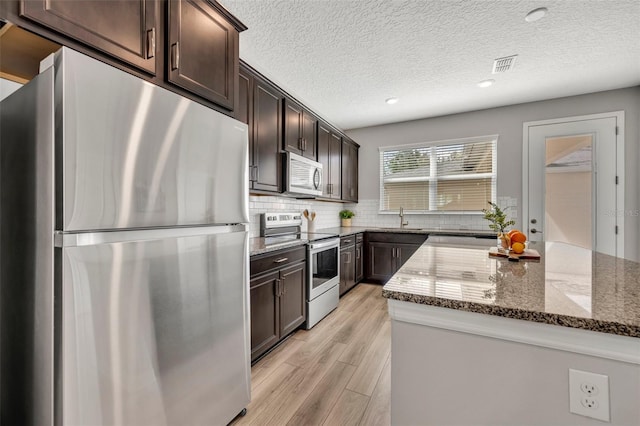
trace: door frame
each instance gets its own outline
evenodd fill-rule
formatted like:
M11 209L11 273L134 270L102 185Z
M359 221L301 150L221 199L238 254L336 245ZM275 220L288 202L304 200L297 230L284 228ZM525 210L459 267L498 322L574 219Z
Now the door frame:
M619 214L624 211L625 177L624 171L624 158L625 112L621 110L612 112L573 116L543 120L523 122L522 175L522 227L528 226L529 218L528 203L529 189L529 131L531 127L558 124L607 118L616 118L616 124L617 128L616 137L616 174L618 178L618 183L616 186L616 205L615 210L617 230L616 243L616 257L624 258L624 215Z

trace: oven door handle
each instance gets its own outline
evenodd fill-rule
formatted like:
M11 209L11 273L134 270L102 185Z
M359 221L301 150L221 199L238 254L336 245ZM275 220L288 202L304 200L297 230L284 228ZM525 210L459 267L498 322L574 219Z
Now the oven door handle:
M322 242L312 243L308 244L311 251L316 251L322 249L332 248L335 247L339 247L340 241L339 239L335 239L327 242Z

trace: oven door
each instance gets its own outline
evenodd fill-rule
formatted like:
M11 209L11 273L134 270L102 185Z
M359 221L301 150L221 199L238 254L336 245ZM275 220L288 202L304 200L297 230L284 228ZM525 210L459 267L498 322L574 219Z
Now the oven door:
M311 301L331 288L339 284L339 239L336 238L309 244L309 267L308 292L307 290L308 300Z

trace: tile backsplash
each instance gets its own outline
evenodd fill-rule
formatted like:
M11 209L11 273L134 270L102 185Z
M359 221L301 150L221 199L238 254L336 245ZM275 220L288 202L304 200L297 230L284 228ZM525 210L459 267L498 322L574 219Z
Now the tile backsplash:
M474 213L467 213L465 214L405 214L405 220L410 228L429 228L483 230L489 230L487 221L483 218L482 214ZM379 199L369 199L367 200L361 200L356 204L346 204L345 207L355 212L355 216L352 220L352 226L391 227L399 227L400 221L398 214L379 214ZM513 197L498 197L497 203L506 213L508 218L517 220L517 199Z
M323 228L335 227L340 225L339 211L349 207L341 203L299 199L274 196L256 196L252 195L249 200L250 214L250 236L255 237L260 236L260 214L269 211L296 212L301 212L305 209L316 212L316 217L314 221L316 230ZM307 231L307 221L303 218L302 230Z
M316 212L315 229L319 229L340 226L339 212L344 209L354 210L355 216L352 220L352 226L391 227L399 227L399 218L397 214L379 214L379 199L358 200L360 202L347 204L273 196L258 196L252 195L249 200L250 214L250 237L256 237L260 235L260 214L269 211L294 212L301 212L305 209ZM483 219L482 214L405 214L405 221L409 222L408 227L415 228L426 228L488 230L487 221ZM508 218L517 220L517 198L505 196L497 198L497 204L506 211ZM303 219L302 230L307 231L307 221Z

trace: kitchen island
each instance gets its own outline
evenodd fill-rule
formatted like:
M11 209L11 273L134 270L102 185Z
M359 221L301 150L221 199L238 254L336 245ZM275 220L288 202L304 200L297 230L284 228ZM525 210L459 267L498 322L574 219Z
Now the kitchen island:
M541 254L541 260L513 262L488 257L489 241L486 246L454 244L428 239L383 288L383 296L387 298L392 324L392 424L473 424L492 425L503 424L536 425L540 424L585 425L603 422L569 412L569 368L609 376L609 396L600 395L610 406L610 422L617 425L640 424L640 302L640 264L560 243L535 243L530 246Z

